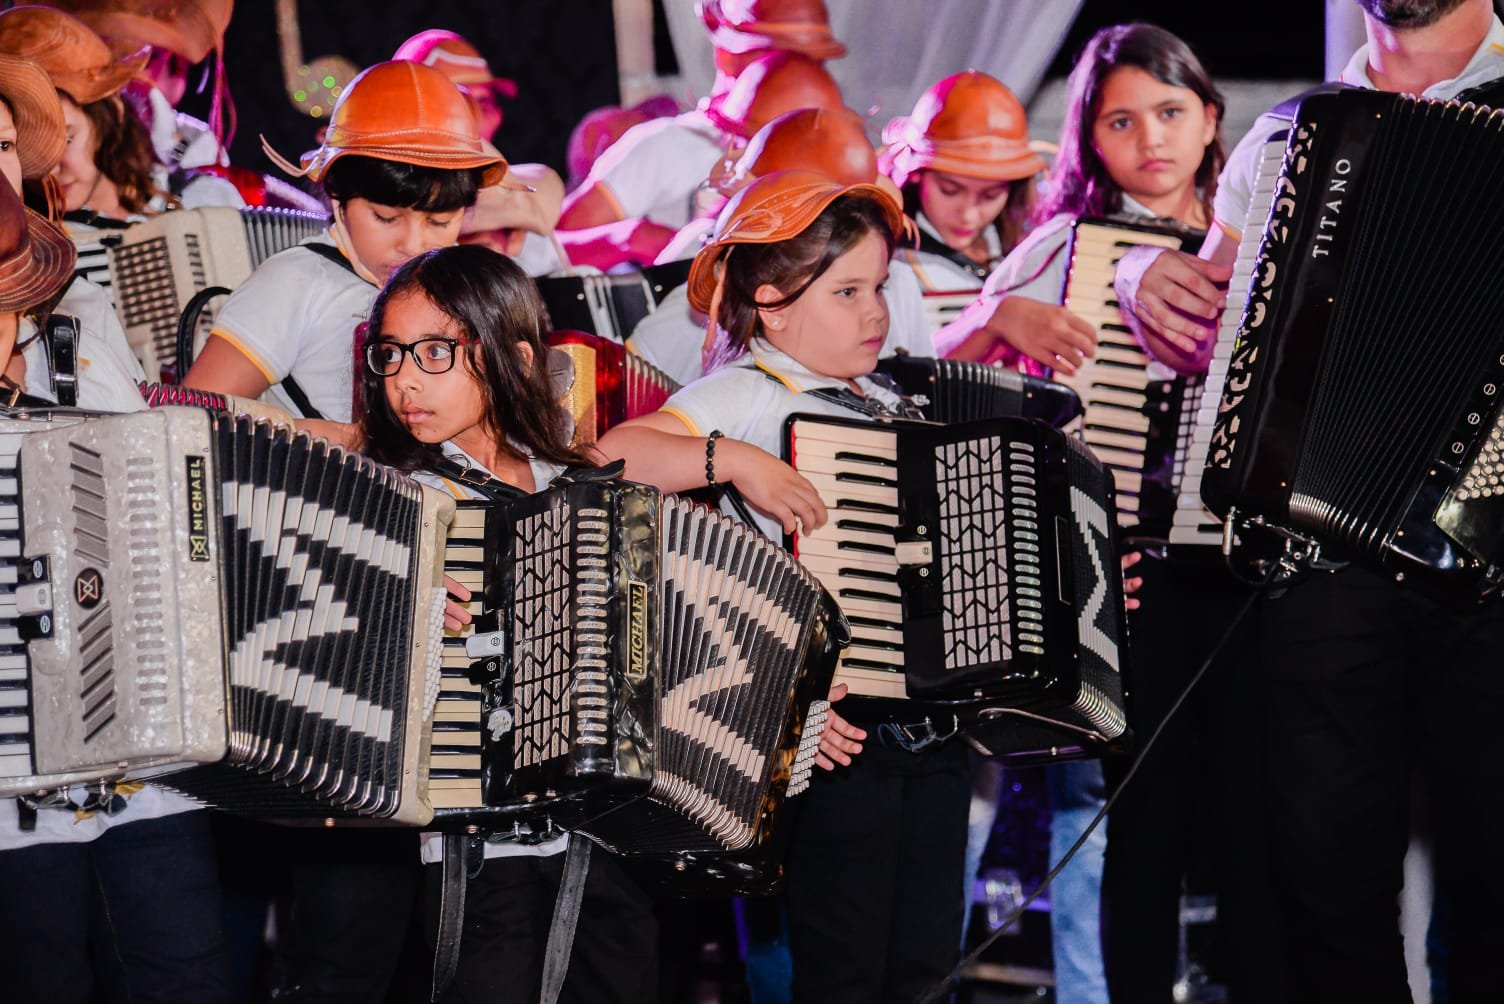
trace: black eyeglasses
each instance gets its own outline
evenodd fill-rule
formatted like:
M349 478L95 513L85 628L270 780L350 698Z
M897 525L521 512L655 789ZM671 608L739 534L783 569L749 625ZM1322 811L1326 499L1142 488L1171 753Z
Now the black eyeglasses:
M441 374L453 369L457 346L469 344L468 340L439 337L427 337L408 343L383 339L365 345L365 357L368 368L376 375L384 377L394 376L400 371L406 356L410 354L421 371L432 374Z

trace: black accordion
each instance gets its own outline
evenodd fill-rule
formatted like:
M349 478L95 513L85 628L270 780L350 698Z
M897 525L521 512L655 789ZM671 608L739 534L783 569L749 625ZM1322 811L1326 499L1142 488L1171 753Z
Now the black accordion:
M1080 442L1036 421L1005 419L950 425L793 415L785 427L785 459L817 488L830 513L820 530L790 537L789 546L837 600L850 623L851 639L834 675L857 698L916 702L915 708L955 712L972 742L989 753L1018 760L1089 755L1123 747L1127 739L1120 668L1123 661L1124 616L1110 477Z
M213 286L234 290L264 259L323 231L329 223L328 217L290 209L251 207L240 209L213 207L191 210L174 210L130 227L109 249L109 268L116 304L129 342L154 381L177 371L178 325L187 304L198 293ZM199 335L208 335L205 323Z
M1458 199L1457 192L1496 193L1504 174L1504 115L1486 108L1353 89L1307 96L1295 113L1268 223L1251 237L1260 244L1207 455L1201 493L1213 511L1277 528L1323 545L1328 557L1357 560L1438 595L1473 603L1497 593L1504 573L1504 490L1500 483L1504 436L1500 389L1504 382L1504 287L1494 274L1504 255L1504 198Z
M984 419L1021 417L1044 422L1054 427L1062 427L1081 414L1081 403L1075 392L1055 381L1039 378L1001 367L977 362L911 356L902 353L879 360L875 372L888 376L920 408L925 419L942 423L966 422Z
M624 343L644 318L655 310L671 290L687 283L691 259L617 273L541 277L534 280L546 310L551 329L583 331Z
M574 446L592 446L608 429L630 419L656 411L680 387L676 381L632 352L623 344L603 336L580 331L554 331L547 336L548 344L569 359L571 366L567 388L563 395L563 404L574 422Z
M1097 346L1094 357L1085 360L1074 375L1056 374L1055 379L1076 391L1085 409L1078 431L1115 480L1119 524L1131 535L1167 539L1174 517L1178 479L1190 441L1190 423L1201 385L1201 378L1180 376L1150 358L1123 319L1114 288L1116 262L1133 246L1151 245L1195 253L1205 233L1182 226L1116 218L1081 218L1073 224L1068 245L1069 262L1061 304L1096 328Z

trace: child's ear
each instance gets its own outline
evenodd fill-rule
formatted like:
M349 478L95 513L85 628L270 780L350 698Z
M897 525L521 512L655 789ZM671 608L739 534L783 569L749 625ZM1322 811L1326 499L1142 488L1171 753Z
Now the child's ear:
M1205 123L1203 137L1203 146L1210 146L1217 134L1219 123L1218 110L1212 102L1204 102Z
M763 307L759 306L758 315L764 331L779 331L786 325L785 307ZM769 284L763 284L757 288L754 294L754 299L759 305L777 303L783 300L785 295L781 291Z
M527 342L523 340L518 340L516 344L523 370L530 370L534 361L534 352L532 346Z

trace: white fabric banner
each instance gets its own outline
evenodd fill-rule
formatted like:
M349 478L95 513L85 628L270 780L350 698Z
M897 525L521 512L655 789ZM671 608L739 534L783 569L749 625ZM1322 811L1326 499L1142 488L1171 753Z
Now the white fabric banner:
M869 118L868 131L875 140L890 117L908 114L921 93L936 80L968 68L983 71L1003 81L1027 106L1082 5L1082 0L826 0L832 32L849 50L845 57L825 64L842 88L848 106ZM691 0L666 0L664 5L682 79L695 98L707 95L715 75L709 38Z

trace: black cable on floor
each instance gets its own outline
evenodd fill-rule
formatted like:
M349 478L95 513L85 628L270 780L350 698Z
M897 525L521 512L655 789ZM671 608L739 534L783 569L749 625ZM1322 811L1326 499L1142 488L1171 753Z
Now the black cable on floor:
M1147 755L1167 726L1213 663L1260 595L1252 591L1233 617L1220 638L1148 740L1140 749L1132 764L1115 791L1061 860L1051 868L1040 884L998 927L995 931L961 961L943 980L919 997L917 1004L935 1004L956 984L965 969L980 958L1023 914L1027 907L1041 895L1078 852L1105 817L1137 772Z

